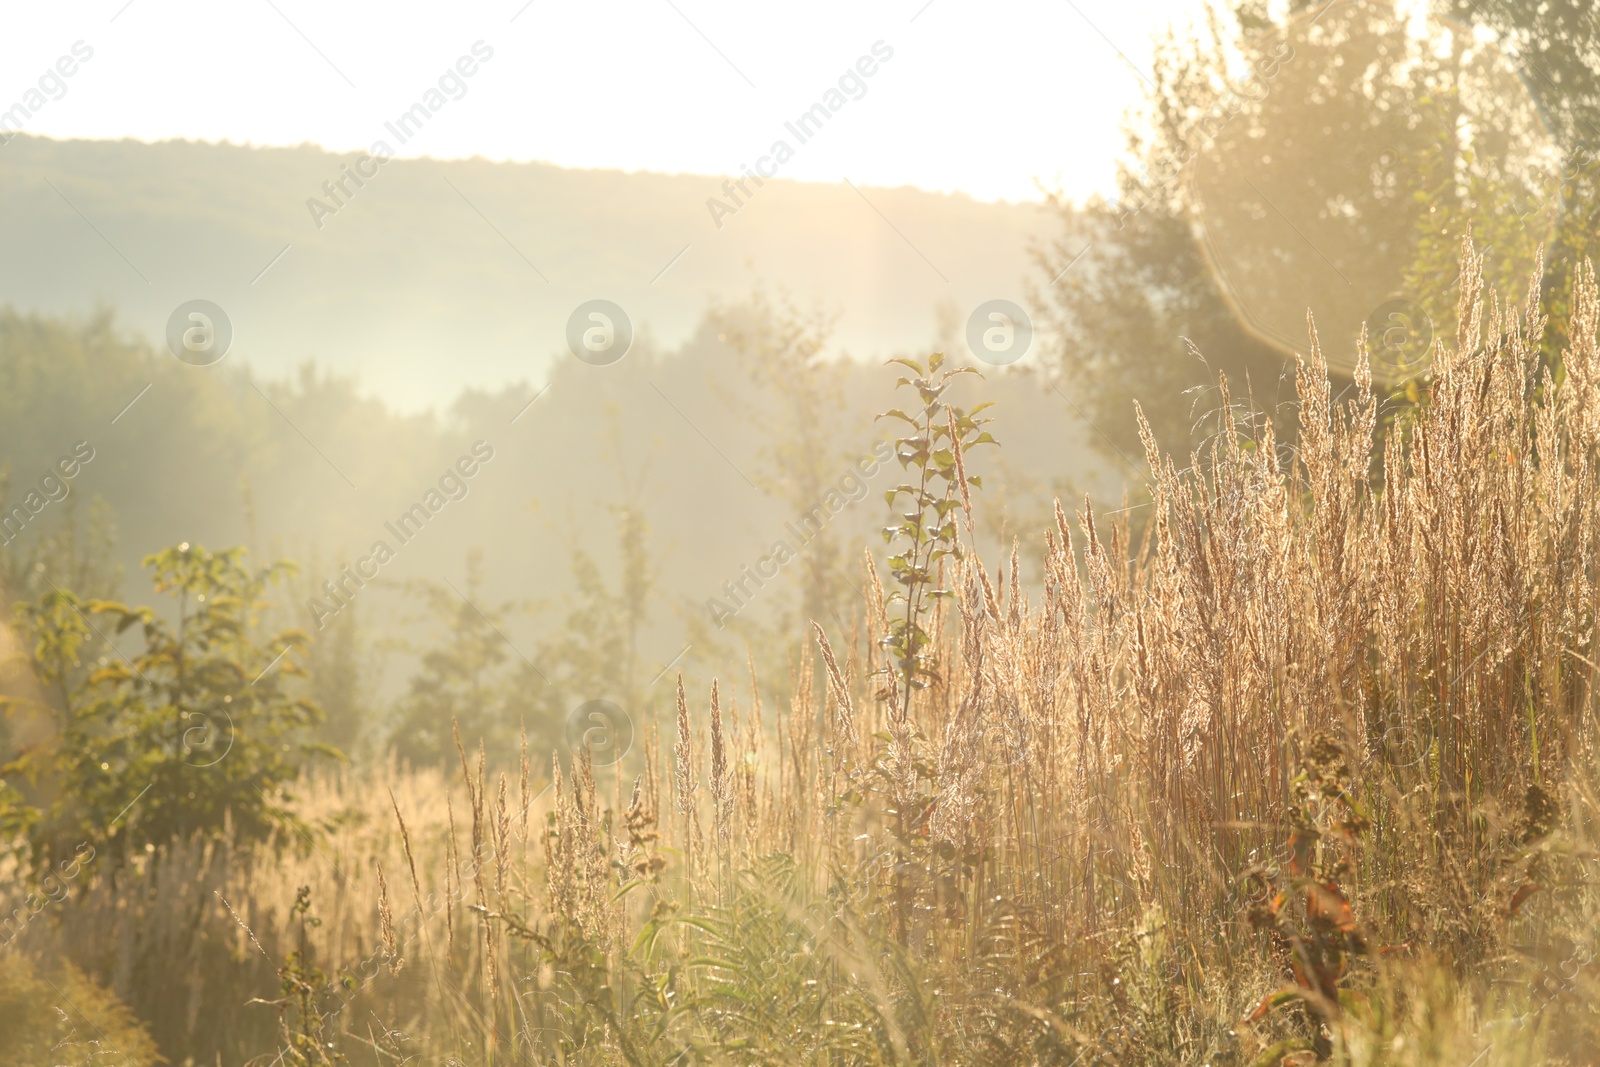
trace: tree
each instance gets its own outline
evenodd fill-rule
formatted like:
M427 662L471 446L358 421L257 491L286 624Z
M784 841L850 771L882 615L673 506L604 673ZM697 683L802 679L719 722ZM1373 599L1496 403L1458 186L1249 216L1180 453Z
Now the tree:
M1518 68L1559 151L1541 181L1536 211L1485 213L1474 220L1480 240L1504 244L1508 232L1523 239L1532 222L1543 223L1538 233L1548 247L1541 300L1552 321L1546 336L1546 352L1556 357L1566 344L1566 326L1575 270L1593 251L1590 240L1600 229L1600 21L1590 0L1438 0L1443 13L1492 28Z
M285 680L306 674L295 658L311 640L299 629L258 634L266 590L292 572L287 561L252 570L241 547L214 552L186 543L145 558L156 591L172 597L172 616L165 618L152 607L83 599L67 589L53 588L17 606L17 626L31 644L28 663L38 688L33 698L8 698L8 710L25 701L45 709L57 727L47 739L27 746L0 770L12 782L19 775L29 788L0 800L0 829L25 832L31 862L39 868L55 865L88 841L120 867L130 853L196 834L219 835L228 824L245 844L263 842L278 830L305 828L289 808L287 788L314 755L341 756L309 735L322 716L314 701L293 695ZM144 647L130 656L111 643L109 636L137 629Z
M326 636L307 649L306 664L309 671L312 697L324 713L323 738L347 755L366 752L370 746L368 701L365 685L369 672L364 661L367 651L360 604L351 602L328 624Z
M1082 259L1048 290L1056 306L1054 367L1096 431L1089 440L1110 459L1130 468L1143 453L1132 412L1135 400L1141 404L1164 452L1185 456L1198 436L1198 421L1218 372L1253 383L1274 397L1284 361L1277 349L1248 333L1239 323L1205 267L1185 217L1173 204L1154 204L1124 220L1115 206L1101 202L1067 214L1066 234L1042 262L1053 275L1082 253Z
M0 604L9 605L25 599L32 599L56 585L73 589L90 598L105 599L116 597L122 568L113 562L117 531L109 507L102 498L93 498L88 506L86 521L78 521L82 494L73 492L64 499L60 523L34 534L27 534L0 548ZM0 763L8 758L17 742L49 731L51 727L19 706L11 716L0 716ZM26 694L31 688L31 678L24 678L19 688L15 677L0 673L0 697ZM7 476L0 464L0 515L8 511Z
M481 740L491 753L511 750L517 729L507 706L507 682L505 668L514 652L503 633L506 616L519 606L514 602L489 603L484 600L482 554L474 550L467 557L464 591L447 583L424 581L409 583L409 591L426 603L429 617L442 624L443 632L421 649L420 668L412 678L390 735L390 745L399 757L420 764L447 764L455 758L453 731L457 728L467 744Z
M79 591L87 597L107 599L115 597L123 570L114 562L118 530L110 507L103 498L93 497L84 509L81 493L70 492L62 503L64 509L59 523L33 537L8 545L0 560L0 595L7 603L34 598L54 582ZM0 513L10 510L6 471L0 467Z
M1441 11L1463 21L1481 22L1499 33L1518 65L1527 72L1527 85L1558 142L1568 149L1600 140L1600 24L1591 0L1441 0Z
M838 443L844 438L838 414L845 410L839 364L826 356L833 323L821 313L805 314L788 302L778 308L759 290L744 306L722 310L715 316L729 342L744 356L753 381L764 390L774 406L759 416L771 442L764 450L768 469L762 478L768 491L784 500L794 514L801 515L816 506L854 457ZM797 572L800 576L799 607L802 619L841 621L854 597L847 573L842 537L838 530L825 526L806 545Z
M1252 334L1238 319L1207 266L1191 230L1184 176L1196 130L1227 115L1219 73L1228 39L1259 29L1265 18L1241 9L1230 31L1212 17L1209 40L1186 41L1173 33L1155 46L1152 85L1142 114L1131 116L1126 126L1127 152L1118 167L1116 202L1095 199L1077 209L1057 199L1065 232L1039 257L1056 335L1053 364L1097 431L1092 440L1108 457L1131 466L1143 451L1131 412L1136 399L1143 407L1163 450L1186 455L1199 434L1198 418L1218 371L1275 390L1284 359L1274 346ZM1283 430L1292 433L1292 420L1284 419Z
M367 756L381 739L373 736L370 684L375 674L374 651L366 600L358 597L348 599L333 617L324 619L325 625L316 629L318 639L305 651L303 664L309 672L309 694L324 713L320 736L355 761ZM294 583L293 608L284 614L289 618L302 620L310 627L316 623L319 612L310 606L326 595L308 575L321 575L337 569L324 557L312 552Z
M574 744L596 723L590 711L602 716L604 733L590 736L597 762L613 764L630 748L634 723L645 711L648 685L640 673L637 638L649 619L649 602L656 576L648 552L648 525L639 502L639 483L624 472L618 440L617 468L623 480L624 501L609 508L615 524L618 562L617 580L613 588L593 554L576 544L571 551L570 571L577 587L562 600L565 613L553 635L542 638L535 647L533 662L519 669L518 690L530 704L532 718L545 730L560 729L547 748L557 743Z
M1250 327L1288 352L1306 350L1306 309L1314 309L1326 357L1348 376L1356 365L1356 338L1368 327L1373 374L1386 385L1426 373L1432 334L1453 332L1460 243L1475 224L1537 211L1537 183L1551 145L1534 103L1502 50L1459 25L1438 19L1414 20L1382 3L1312 5L1245 46L1254 75L1238 86L1238 112L1206 138L1195 154L1189 208L1208 261ZM1537 257L1538 226L1523 226L1520 233L1508 228L1494 252L1490 282L1507 294L1524 285ZM1417 333L1416 344L1405 344L1407 326Z
M1134 456L1128 400L1140 399L1163 447L1186 452L1200 426L1179 393L1208 387L1218 370L1249 380L1256 408L1276 418L1281 439L1293 439L1293 422L1276 409L1277 382L1291 353L1307 349L1306 312L1314 309L1327 360L1348 375L1356 364L1356 338L1368 328L1376 376L1391 385L1425 371L1430 337L1451 327L1451 297L1456 250L1469 220L1535 205L1538 169L1547 143L1534 106L1499 49L1437 19L1419 27L1384 4L1292 1L1280 17L1269 17L1266 5L1248 0L1212 14L1205 35L1159 43L1145 110L1130 123L1128 157L1120 170L1118 203L1091 203L1044 259L1056 297L1060 372L1086 391L1092 415L1104 429L1123 429L1115 447ZM1522 284L1534 261L1538 234L1508 234L1497 254L1496 285ZM1186 351L1190 342L1210 367L1203 367Z

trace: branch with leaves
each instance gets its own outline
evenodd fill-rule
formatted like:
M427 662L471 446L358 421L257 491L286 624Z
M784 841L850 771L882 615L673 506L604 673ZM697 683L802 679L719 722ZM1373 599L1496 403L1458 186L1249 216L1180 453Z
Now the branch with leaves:
M892 581L898 586L885 598L888 604L898 606L881 643L891 656L891 682L878 693L880 699L891 699L896 724L906 721L913 693L939 679L938 656L925 622L936 601L954 594L942 586L943 560L964 558L954 513L957 506L964 509L970 536L971 520L970 488L982 488L981 476L965 474L964 453L977 446L998 443L983 427L991 421L978 415L992 404L983 402L967 412L942 400L953 379L978 372L971 366L944 370L945 356L935 352L924 365L904 357L889 361L909 368L915 377L900 376L896 387L913 389L921 403L914 415L896 407L877 416L905 422L910 432L896 441L896 457L909 479L884 492L890 509L906 506L895 523L882 529L884 540L895 550L888 560Z

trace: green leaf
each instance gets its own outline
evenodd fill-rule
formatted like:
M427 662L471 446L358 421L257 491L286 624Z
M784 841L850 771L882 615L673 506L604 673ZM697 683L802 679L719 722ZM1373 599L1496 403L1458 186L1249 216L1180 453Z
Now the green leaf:
M623 884L619 890L612 895L611 899L611 903L615 903L621 900L630 893L641 886L647 884L644 878L635 878Z
M1315 1045L1307 1038L1290 1038L1279 1042L1271 1046L1252 1061L1250 1067L1277 1067L1285 1057L1292 1053L1313 1050Z

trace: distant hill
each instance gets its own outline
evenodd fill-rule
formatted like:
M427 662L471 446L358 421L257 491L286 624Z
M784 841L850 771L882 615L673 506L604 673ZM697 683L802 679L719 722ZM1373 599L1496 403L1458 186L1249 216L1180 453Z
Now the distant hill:
M444 405L465 387L493 388L514 380L545 378L549 357L563 351L566 319L579 303L597 296L614 300L662 345L674 346L689 338L709 301L738 299L759 281L840 313L836 339L857 354L902 350L932 337L936 308L949 302L961 317L983 299L1022 299L1031 242L1054 232L1055 224L1042 206L980 203L964 196L773 180L737 196L744 203L718 227L706 205L709 197L733 204L716 179L483 161L391 160L360 186L347 178L336 198L323 191L359 159L312 148L251 148L226 144L61 141L19 136L0 152L0 304L57 315L114 306L120 324L160 343L169 314L182 301L204 297L227 309L236 331L231 361L245 361L274 378L308 359L359 379L361 387L406 410ZM311 197L338 210L314 220Z

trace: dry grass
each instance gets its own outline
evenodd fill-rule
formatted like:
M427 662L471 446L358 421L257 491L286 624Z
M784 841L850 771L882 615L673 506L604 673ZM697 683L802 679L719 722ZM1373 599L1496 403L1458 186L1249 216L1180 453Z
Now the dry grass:
M398 1063L412 1053L476 1063L727 1063L1242 1064L1296 1057L1295 1040L1343 1063L1598 1063L1596 795L1595 604L1600 565L1600 297L1591 271L1578 279L1572 348L1555 374L1538 362L1538 307L1506 308L1481 291L1481 261L1465 252L1459 335L1436 355L1429 403L1383 429L1367 377L1336 401L1317 345L1298 371L1301 435L1292 451L1271 439L1269 422L1233 414L1207 450L1182 464L1154 453L1146 519L1060 513L1031 597L1016 554L994 574L969 558L937 634L949 649L941 682L913 700L907 729L878 701L883 585L867 561L868 604L850 633L818 633L818 655L801 654L781 700L756 680L719 680L702 711L683 691L676 724L644 724L636 763L597 770L584 752L554 766L548 792L536 772L488 773L481 754L463 751L458 782L392 772L381 781L309 783L304 811L347 815L315 849L266 864L231 859L222 844L163 854L27 938L105 975L171 1047L275 1057L273 1010L239 1021L239 988L272 998L290 949L328 971L352 968L355 988L285 1010L286 1023L334 1045L287 1056ZM1329 995L1244 1023L1263 996L1293 981L1320 963ZM1264 887L1286 888L1274 934L1246 920L1273 902ZM289 910L302 883L322 924L306 928Z

